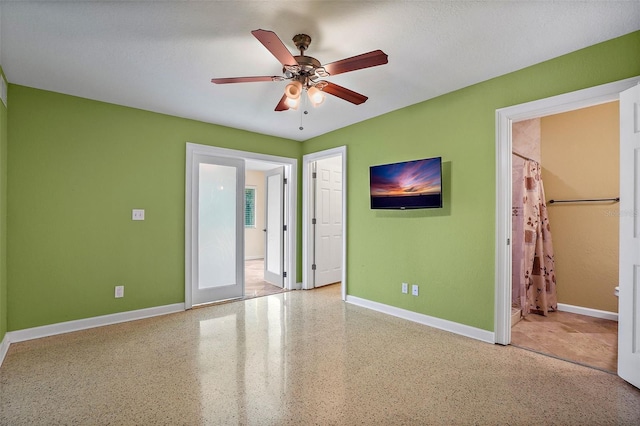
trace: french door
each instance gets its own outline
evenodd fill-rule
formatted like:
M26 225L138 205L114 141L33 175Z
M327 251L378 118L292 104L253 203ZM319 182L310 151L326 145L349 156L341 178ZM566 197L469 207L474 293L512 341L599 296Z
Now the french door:
M284 167L279 167L272 170L265 172L266 202L265 239L265 250L264 277L265 281L283 288L284 282Z
M190 227L187 231L191 233L191 304L194 305L242 297L244 293L244 196L245 174L244 159L219 157L203 154L194 154L192 158L190 183L191 187L190 197L192 205Z

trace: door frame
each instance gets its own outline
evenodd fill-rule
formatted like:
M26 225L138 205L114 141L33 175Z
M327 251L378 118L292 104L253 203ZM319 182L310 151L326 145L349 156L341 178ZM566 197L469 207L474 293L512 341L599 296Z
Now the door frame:
M494 332L494 343L508 345L511 341L511 242L512 188L512 123L519 121L561 113L618 100L620 92L640 83L640 76L626 79L551 97L496 110L496 211L495 266Z
M299 288L297 281L296 259L297 221L297 167L298 159L217 147L186 142L185 221L185 309L192 308L191 282L192 276L191 266L192 262L192 200L192 160L194 155L204 155L220 157L225 157L274 163L274 166L284 166L287 183L284 196L288 208L285 215L287 230L285 237L284 265L288 275L284 280L284 289L291 290ZM244 257L238 260L244 262Z
M312 266L313 260L311 255L312 251L311 226L312 213L311 208L311 185L313 184L310 171L311 163L322 159L340 156L342 161L342 262L341 295L342 301L346 300L347 276L347 237L346 233L347 227L347 149L346 145L334 148L308 154L303 156L302 172L303 202L302 227L303 235L302 260L303 276L302 289L312 289Z

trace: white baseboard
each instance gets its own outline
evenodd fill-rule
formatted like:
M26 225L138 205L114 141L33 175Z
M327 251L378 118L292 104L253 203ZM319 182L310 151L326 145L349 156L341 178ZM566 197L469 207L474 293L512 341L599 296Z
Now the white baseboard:
M250 260L255 260L264 259L264 256L260 256L261 255L257 256L245 256L245 261Z
M489 331L484 330L454 322L387 305L353 296L347 295L346 302L363 307L418 323L471 338L489 343L495 343L494 333Z
M0 368L5 358L8 351L10 345L9 340L6 335L5 336L1 342L0 340Z
M566 304L558 303L558 310L560 311L578 314L593 317L616 321L618 321L618 314L613 312L605 311Z
M7 332L4 340L8 340L8 343L15 343L45 337L87 329L136 320L172 313L181 312L185 310L185 303L176 303L178 304L167 305L106 315L71 321L36 327L15 331Z

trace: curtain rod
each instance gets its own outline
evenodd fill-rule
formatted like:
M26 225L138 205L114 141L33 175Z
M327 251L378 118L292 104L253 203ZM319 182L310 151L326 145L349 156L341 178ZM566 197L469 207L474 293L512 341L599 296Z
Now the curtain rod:
M612 198L590 199L584 199L562 200L549 200L550 205L551 204L558 203L562 203L583 202L604 202L608 201L619 202L621 198L617 197L614 197L616 198Z
M525 160L533 161L534 162L538 164L539 164L539 162L530 158L524 156L514 151L512 151L512 154L517 156Z

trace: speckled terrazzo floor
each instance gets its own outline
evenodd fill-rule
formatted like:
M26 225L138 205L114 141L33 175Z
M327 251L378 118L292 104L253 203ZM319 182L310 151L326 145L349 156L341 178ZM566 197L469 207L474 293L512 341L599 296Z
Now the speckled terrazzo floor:
M614 375L515 348L490 345L341 302L339 285L308 291L297 291L203 308L187 312L30 341L12 345L0 371L0 424L5 425L225 425L426 424L635 425L640 424L640 392Z

